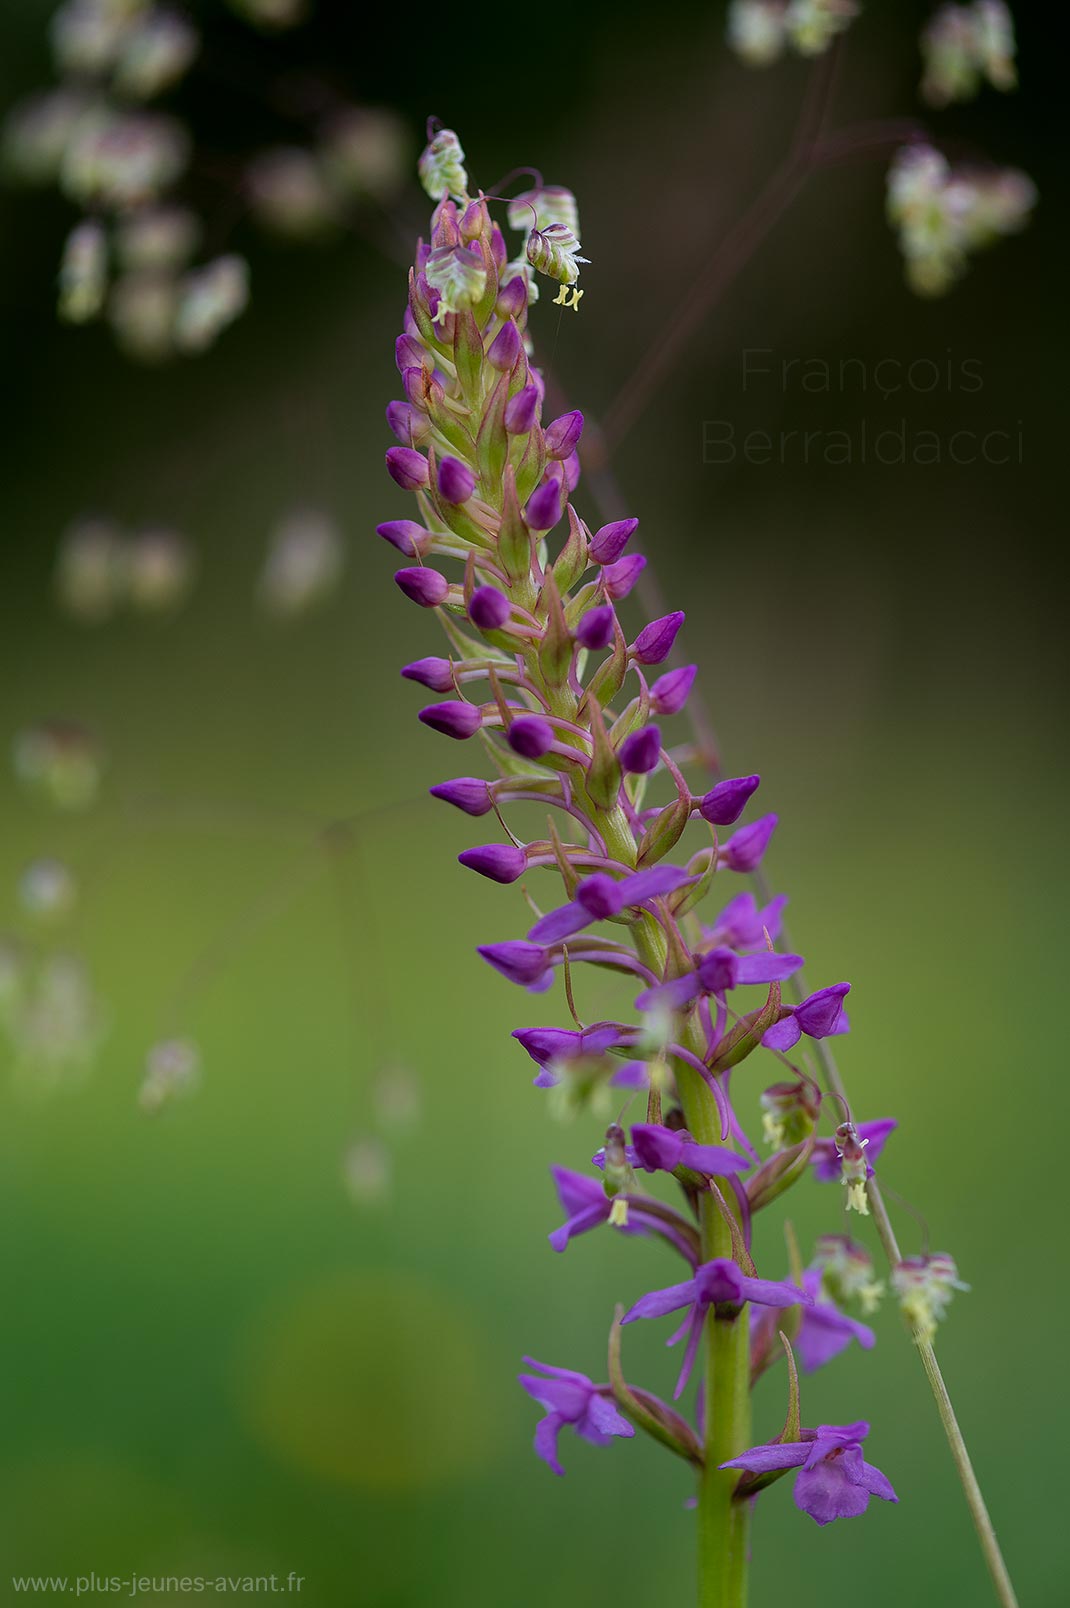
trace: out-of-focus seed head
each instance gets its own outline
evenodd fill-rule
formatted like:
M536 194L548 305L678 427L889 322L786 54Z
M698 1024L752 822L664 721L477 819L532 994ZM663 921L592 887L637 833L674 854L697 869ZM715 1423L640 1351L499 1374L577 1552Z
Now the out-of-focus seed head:
M391 1188L393 1167L390 1154L380 1137L370 1136L353 1141L347 1149L343 1158L342 1175L345 1190L353 1204L363 1208L381 1204L388 1198Z
M26 865L20 875L18 885L18 896L21 907L29 915L38 920L53 921L69 915L77 901L77 885L71 869L61 860L51 857L40 857Z
M16 736L13 747L13 761L16 775L21 782L58 808L76 810L87 808L98 796L104 762L98 744L86 729L71 721L52 721L25 729Z
M59 297L58 310L60 318L69 323L83 323L97 317L104 305L107 288L108 248L104 228L96 220L85 220L72 229L65 242L59 273Z
M115 234L116 257L122 268L134 271L177 271L186 267L197 247L202 228L197 215L188 209L177 205L166 204L144 207L123 216L117 222Z
M321 236L338 222L336 204L316 156L308 150L294 146L266 150L255 156L246 169L244 187L253 215L265 227L284 236L301 239Z
M149 614L159 614L176 611L185 603L192 589L196 574L196 555L188 539L179 531L163 527L146 529L135 534L128 543L126 557L126 578L129 601L136 610Z
M335 521L325 511L309 508L290 512L273 532L258 586L259 602L268 614L280 619L292 619L307 612L324 601L337 587L344 569L345 552L343 538Z
M200 37L188 19L177 12L154 8L147 11L125 32L116 58L113 81L114 87L122 96L143 101L153 99L180 81L193 63L200 48Z
M384 108L366 108L352 106L332 113L320 131L320 158L324 172L333 188L343 196L359 199L369 196L379 200L389 199L403 188L409 172L413 143L410 131L396 113Z
M180 281L179 299L174 328L175 343L178 349L187 353L202 352L213 344L220 333L238 318L247 306L249 297L249 272L245 258L230 253L188 273Z
M63 610L82 622L99 623L111 617L122 600L126 578L126 552L122 532L112 520L101 518L79 519L65 532L60 545L55 572L55 586L58 600Z
M184 173L192 146L186 129L173 119L154 112L118 112L102 106L86 113L76 124L65 152L60 174L60 186L70 198L83 205L123 210L152 202Z
M562 225L578 238L581 234L575 195L565 187L544 185L523 192L510 200L507 211L508 225L515 230L529 232L532 227L543 230L552 224Z
M186 1038L173 1038L158 1042L150 1050L146 1059L145 1075L138 1096L139 1105L146 1113L155 1114L174 1099L186 1097L195 1091L200 1083L202 1067L200 1051L196 1044Z

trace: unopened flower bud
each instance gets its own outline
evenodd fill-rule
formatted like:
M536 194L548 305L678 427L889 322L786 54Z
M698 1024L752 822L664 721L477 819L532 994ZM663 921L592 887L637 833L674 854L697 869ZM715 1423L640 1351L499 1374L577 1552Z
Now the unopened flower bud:
M429 471L427 459L420 453L412 449L403 447L391 447L385 454L386 465L389 473L399 487L404 490L409 491L421 489L429 483Z
M546 952L541 946L525 941L508 941L499 944L478 946L478 953L496 970L510 981L527 988L538 989L542 984L547 983L552 975Z
M539 532L547 532L554 528L560 520L562 512L562 493L560 484L555 479L546 479L537 487L528 500L524 513L525 521L530 529Z
M620 601L629 595L646 566L647 560L642 554L629 554L613 564L605 566L602 571L602 584L607 597L614 601Z
M703 819L715 826L726 826L734 823L739 817L751 796L759 786L760 776L753 775L747 777L727 779L719 783L700 799L698 809Z
M461 505L471 497L475 489L476 479L472 470L465 464L453 457L447 456L440 459L437 466L437 483L439 492L445 501L454 505Z
M661 742L660 730L655 726L650 725L630 734L621 745L618 756L622 770L635 774L645 774L655 770L660 756Z
M458 857L459 863L491 880L503 884L510 884L518 879L526 869L526 855L523 850L511 844L505 845L498 844L479 846L463 852Z
M500 372L509 372L514 366L520 354L521 344L519 332L516 325L511 319L507 319L487 349L486 358L491 367Z
M685 620L684 611L676 611L652 622L639 633L631 650L633 658L641 665L656 665L662 663L671 651L676 637Z
M454 671L450 660L439 657L427 657L404 666L400 672L403 677L423 685L436 692L447 692L454 689Z
M697 674L697 666L693 665L679 668L666 673L655 681L650 688L651 711L659 715L671 715L680 712L685 705Z
M521 757L537 760L544 756L553 746L555 739L553 727L542 717L534 715L521 715L512 721L506 733L508 744Z
M585 648L596 651L604 649L612 642L615 630L615 614L611 604L603 604L590 609L581 617L575 629L576 640Z
M545 445L548 456L553 460L567 460L575 452L582 434L584 422L582 412L572 411L554 420L545 429Z
M425 557L432 547L434 540L433 534L415 522L407 520L397 520L379 524L375 529L378 535L389 542L407 557Z
M442 574L432 568L419 566L404 568L395 573L394 578L397 585L408 598L422 607L436 607L443 603L449 592L449 584Z
M539 404L539 392L533 384L528 384L507 401L504 413L504 423L506 431L511 435L523 435L529 433L534 424Z
M720 847L718 855L720 863L737 872L751 872L760 864L778 821L778 815L771 813L748 826L741 829Z
M466 814L479 817L487 813L493 808L493 799L488 782L478 778L459 778L432 787L429 791L432 796L451 804Z
M592 561L599 565L614 565L620 558L626 545L638 527L638 519L628 518L603 525L592 537L589 547L589 555Z
M457 740L469 739L482 725L482 716L479 707L460 700L453 700L425 707L418 714L419 720L432 729Z

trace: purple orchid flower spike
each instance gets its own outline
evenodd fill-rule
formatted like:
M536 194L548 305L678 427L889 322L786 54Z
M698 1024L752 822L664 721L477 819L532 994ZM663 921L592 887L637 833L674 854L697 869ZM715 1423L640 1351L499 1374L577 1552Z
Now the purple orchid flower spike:
M872 1176L873 1170L871 1163L878 1158L892 1132L898 1127L897 1119L877 1119L857 1124L855 1130L858 1139L865 1147L865 1156L867 1164L867 1176ZM818 1182L839 1182L842 1176L841 1155L834 1138L826 1138L816 1141L810 1158L814 1168L814 1176Z
M690 1281L653 1292L641 1298L621 1319L622 1324L645 1318L654 1318L688 1307L689 1311L684 1323L668 1342L671 1346L687 1334L687 1344L682 1367L674 1392L674 1400L681 1396L690 1376L709 1307L737 1309L747 1302L780 1308L812 1304L812 1297L803 1290L787 1282L772 1281L746 1276L730 1259L718 1258L700 1265Z
M632 1438L635 1434L634 1426L620 1413L613 1400L610 1386L596 1386L586 1375L540 1363L526 1356L524 1362L539 1373L518 1375L518 1380L522 1387L547 1413L537 1427L534 1444L537 1455L558 1475L565 1474L557 1455L558 1434L566 1426L591 1444L600 1447L608 1445L613 1437Z
M655 898L670 894L699 880L682 869L666 865L658 865L650 869L629 874L617 881L606 873L597 873L579 883L574 900L542 917L528 933L529 942L544 944L558 942L577 933L596 921L617 915L626 908L640 907Z
M814 1430L802 1430L803 1440L781 1444L773 1443L753 1448L719 1467L738 1468L757 1475L797 1467L801 1470L795 1481L794 1500L797 1507L823 1526L838 1518L858 1516L867 1509L871 1494L890 1502L899 1501L884 1473L864 1461L861 1444L869 1432L869 1423L862 1420L845 1426L823 1425Z
M686 1232L688 1225L672 1211L657 1202L635 1194L608 1197L601 1181L559 1166L550 1169L561 1206L566 1215L566 1221L548 1236L550 1245L556 1252L563 1252L572 1239L609 1222L621 1232L632 1235L655 1236L663 1238L695 1268L697 1259L693 1237ZM634 1153L629 1146L629 1162Z
M783 955L767 951L741 957L728 948L716 948L698 957L694 971L645 991L635 1001L637 1009L648 1010L661 1006L681 1009L704 993L720 998L729 990L741 985L764 984L789 978L803 963L803 957L796 955Z
M633 1124L632 1137L635 1160L633 1164L648 1172L659 1171L673 1172L677 1167L683 1166L707 1176L725 1176L746 1171L752 1164L750 1160L725 1146L698 1144L686 1130L677 1130L654 1124Z
M798 1005L790 1008L785 1016L766 1031L762 1039L763 1046L780 1051L790 1050L804 1034L815 1039L843 1034L849 1030L849 1020L842 1004L852 985L845 982L822 989L809 996Z

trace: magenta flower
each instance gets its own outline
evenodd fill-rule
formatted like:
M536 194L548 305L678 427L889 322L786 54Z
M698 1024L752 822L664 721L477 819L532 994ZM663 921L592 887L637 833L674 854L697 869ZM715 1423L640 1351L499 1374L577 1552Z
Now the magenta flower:
M558 1437L563 1427L571 1427L578 1436L599 1447L608 1445L613 1437L632 1438L636 1430L615 1406L610 1385L597 1386L588 1377L577 1372L542 1364L527 1356L523 1361L540 1374L522 1374L517 1378L522 1387L547 1413L537 1427L534 1444L536 1452L557 1476L564 1474L557 1452Z
M858 1123L855 1130L857 1138L865 1147L865 1155L868 1169L867 1176L872 1176L873 1168L870 1164L879 1156L889 1136L898 1126L897 1119L876 1119L869 1122ZM815 1170L815 1180L822 1182L839 1182L842 1175L841 1154L833 1138L818 1139L815 1144L810 1158Z
M778 816L772 813L741 829L719 848L718 861L732 871L749 872L755 870L761 862L778 821Z
M730 949L721 947L709 951L697 958L694 970L643 992L636 1000L637 1009L648 1010L660 1005L679 1010L704 993L721 999L728 990L741 985L764 984L789 978L803 963L803 957L794 954L784 955L766 950L742 957Z
M604 1022L595 1024L581 1031L551 1027L514 1030L512 1034L541 1069L534 1080L535 1086L545 1088L556 1086L559 1080L558 1068L572 1061L601 1057L611 1049L621 1047L627 1040L627 1032L615 1023Z
M822 989L809 996L798 1005L793 1007L763 1035L762 1044L769 1049L785 1051L793 1047L803 1034L816 1039L843 1034L849 1030L849 1021L842 1004L852 985L845 982Z
M869 1423L862 1420L845 1426L823 1425L814 1430L803 1430L800 1442L772 1443L754 1448L720 1465L724 1468L740 1468L755 1475L798 1467L800 1472L795 1481L794 1504L822 1526L842 1517L858 1516L867 1509L871 1494L890 1502L899 1501L891 1485L881 1471L864 1461L861 1444L869 1432Z
M614 1225L621 1232L633 1235L657 1236L666 1240L694 1267L697 1261L694 1244L685 1231L687 1226L674 1212L637 1193L608 1197L601 1181L558 1166L551 1169L560 1204L566 1215L566 1221L548 1236L550 1245L556 1252L563 1252L572 1239L613 1219L615 1201L626 1202L626 1212L621 1214L618 1207Z
M682 1166L707 1176L725 1176L746 1171L753 1163L726 1146L697 1143L686 1129L673 1129L653 1124L633 1124L632 1132L633 1165L647 1171L672 1171Z
M703 929L705 937L713 943L744 952L765 947L765 931L774 942L780 936L782 912L788 901L785 895L778 895L760 910L753 893L745 892L736 896L725 905L711 926Z
M534 943L555 943L573 935L596 921L620 914L623 909L641 907L653 899L673 892L698 880L682 869L662 864L643 871L631 873L617 881L606 873L597 873L579 883L573 901L550 912L534 925L527 936Z
M747 1302L781 1308L812 1304L812 1297L803 1290L787 1282L771 1281L747 1276L729 1259L717 1258L699 1266L691 1280L653 1292L641 1298L621 1319L622 1324L645 1318L658 1317L687 1307L689 1311L683 1325L669 1340L670 1346L687 1335L687 1344L680 1374L673 1394L675 1400L681 1395L690 1376L707 1314L711 1306L727 1317Z

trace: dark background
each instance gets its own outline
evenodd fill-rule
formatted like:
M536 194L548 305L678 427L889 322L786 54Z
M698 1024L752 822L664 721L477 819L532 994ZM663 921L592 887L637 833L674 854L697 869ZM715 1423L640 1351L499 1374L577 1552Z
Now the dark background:
M5 1305L0 1530L13 1573L303 1573L312 1603L490 1608L690 1594L688 1482L653 1446L565 1447L568 1479L556 1482L528 1451L535 1413L511 1381L522 1350L599 1376L611 1305L652 1284L662 1266L650 1247L588 1239L555 1260L542 1237L558 1221L545 1167L584 1164L591 1133L551 1127L508 1032L535 1007L478 968L473 945L518 931L520 897L464 877L453 855L486 834L419 801L456 760L419 726L397 665L436 648L425 620L396 597L375 521L408 512L380 469L405 279L388 254L427 214L414 186L396 222L373 215L318 247L266 241L220 197L216 245L250 254L252 307L207 357L154 370L126 363L103 330L56 326L52 279L70 209L54 197L3 193L0 292L6 330L0 732L68 713L100 731L110 757L104 799L91 817L56 820L0 788L0 890L33 853L62 852L83 875L80 939L109 1002L113 1028L91 1083L51 1101L0 1094ZM1018 7L1022 89L933 116L918 109L916 35L926 7L868 7L847 40L832 122L919 115L953 155L979 149L1034 176L1041 198L1031 229L983 256L946 300L911 297L883 211L885 161L864 159L815 175L708 317L619 456L617 473L666 597L689 610L688 634L732 773L757 768L782 822L769 863L813 976L855 983L843 1070L862 1115L899 1115L884 1171L973 1285L948 1318L941 1354L1024 1603L1063 1603L1068 1583L1059 1545L1065 1293L1061 1285L1065 841L1063 471L1064 134L1050 9ZM194 8L218 45L174 101L204 147L231 157L300 132L275 95L324 74L353 99L396 107L419 129L429 111L459 129L477 183L529 162L578 193L588 268L580 316L537 308L535 335L573 403L599 416L787 149L809 69L795 60L750 73L725 50L721 11L663 5L382 14L324 3L308 28L268 43L213 7ZM787 1574L800 1608L843 1594L884 1605L986 1602L987 1587L921 1371L890 1309L872 1356L849 1355L807 1385L805 1420L873 1419L872 1455L900 1490L901 1506L819 1533L779 1490L764 1498L755 1532L755 1604L771 1602ZM54 610L49 576L64 525L88 507L184 528L201 554L200 588L176 621L81 630ZM704 420L764 431L862 428L1021 432L1021 461L1006 465L704 463ZM345 586L327 608L283 634L256 617L251 594L269 526L290 503L312 499L335 510L350 545ZM339 1184L344 1147L367 1127L369 1082L395 1059L416 1070L425 1089L422 1125L398 1144L391 1198L361 1212ZM135 1107L142 1060L177 984L224 937L181 1026L203 1045L206 1083L198 1098L153 1126ZM0 28L0 99L47 81L46 6L8 1ZM814 395L771 376L743 392L742 353L751 347L784 359L860 360L872 383ZM880 360L980 366L980 390L873 391ZM838 1227L836 1200L810 1189L795 1213L803 1237ZM670 1367L653 1332L633 1341L636 1375L667 1391ZM316 823L358 815L353 850L332 856L316 848ZM779 1386L767 1380L756 1409L763 1434L780 1426ZM279 914L242 924L277 887Z

